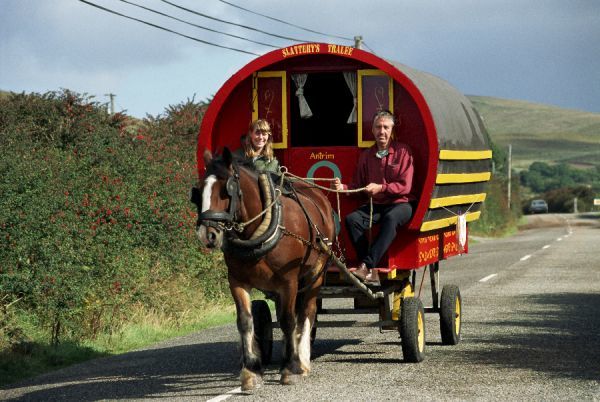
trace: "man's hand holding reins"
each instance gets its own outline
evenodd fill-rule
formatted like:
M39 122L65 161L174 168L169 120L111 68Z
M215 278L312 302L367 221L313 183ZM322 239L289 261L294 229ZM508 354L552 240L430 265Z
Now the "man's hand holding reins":
M381 184L373 183L369 183L365 188L365 192L371 196L373 196L383 191L383 185Z

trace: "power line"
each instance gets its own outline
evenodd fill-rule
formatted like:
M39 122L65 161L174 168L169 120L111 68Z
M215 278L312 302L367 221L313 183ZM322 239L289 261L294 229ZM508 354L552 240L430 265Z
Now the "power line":
M161 12L138 4L125 0L120 0L120 1L151 12L186 24L201 29L225 35L231 37L243 40L257 44L273 48L279 48L279 46L272 45L270 44L257 41L243 37L216 30L195 24Z
M294 24L280 19L263 14L256 12L224 0L218 0L221 2L231 6L259 16L288 25L308 32L314 33L325 36L346 40L352 41L355 39L336 35L324 33Z
M365 47L371 51L371 53L376 54L376 53L371 47L370 48L366 42L362 41L362 42L365 46Z
M189 9L166 0L160 0L163 2L180 9L203 17L231 25L237 26L246 29L262 33L271 36L296 42L310 42L309 40L293 38L276 34L261 30L260 29L224 20L204 14L200 12Z
M101 6L86 0L77 0L88 5L119 16L142 23L149 26L172 33L204 44L234 51L256 56L260 56L260 54L255 53L235 48L225 46L217 44L197 38L186 35L169 29L134 17L129 16Z

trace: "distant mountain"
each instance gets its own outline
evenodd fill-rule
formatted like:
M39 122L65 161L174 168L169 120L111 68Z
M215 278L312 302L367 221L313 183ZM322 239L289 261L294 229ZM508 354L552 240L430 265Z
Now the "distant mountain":
M522 101L480 96L468 96L482 117L492 139L498 146L505 147L512 143L513 166L517 168L524 168L535 161L541 161L549 163L564 162L583 168L595 165L600 165L600 113L595 113L566 109L558 107Z

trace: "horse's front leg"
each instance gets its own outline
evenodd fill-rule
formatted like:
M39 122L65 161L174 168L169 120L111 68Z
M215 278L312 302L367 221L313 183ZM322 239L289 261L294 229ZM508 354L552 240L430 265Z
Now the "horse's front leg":
M298 312L299 347L299 358L304 377L310 373L311 346L311 333L312 329L315 324L317 309L317 298L320 286L315 286L307 291L304 295L301 305Z
M254 332L253 321L251 311L251 301L249 291L250 290L230 277L230 289L235 302L237 314L237 326L241 339L241 350L242 354L241 359L242 366L240 378L242 391L251 390L255 388L262 374L261 359L258 345L254 337Z
M280 293L279 302L278 317L283 335L283 357L281 369L281 384L288 385L293 383L293 375L298 375L303 374L299 358L298 348L297 325L297 321L295 313L295 308L297 293L297 283L289 283L284 291Z

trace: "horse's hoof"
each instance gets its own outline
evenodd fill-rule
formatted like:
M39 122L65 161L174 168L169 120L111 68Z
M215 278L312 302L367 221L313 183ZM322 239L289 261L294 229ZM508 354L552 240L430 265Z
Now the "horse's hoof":
M258 376L254 373L249 370L245 369L243 369L241 373L241 390L244 391L250 391L256 389L256 388L258 384Z
M252 378L247 378L249 379L242 380L241 389L243 391L251 391L255 389L256 387L256 379Z
M293 385L292 376L293 375L287 374L283 374L281 375L280 384L283 385Z
M286 370L281 375L280 384L285 385L295 385L299 380L305 376L304 374L300 374L300 375L296 374L292 374L292 373Z

